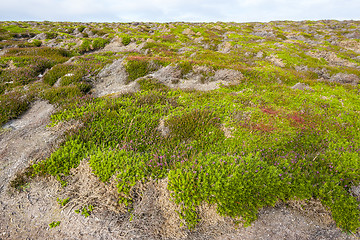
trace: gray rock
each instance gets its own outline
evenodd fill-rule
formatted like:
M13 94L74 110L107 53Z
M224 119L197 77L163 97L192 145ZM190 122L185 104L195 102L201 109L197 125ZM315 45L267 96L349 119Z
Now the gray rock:
M55 39L66 39L66 37L62 35L58 35Z
M264 53L261 51L259 51L256 55L255 57L258 58L263 58Z
M291 40L295 40L304 41L307 39L303 36L301 35L288 35L287 38Z
M81 33L80 32L78 28L76 28L73 32L74 35Z
M199 37L193 40L195 41L193 42L197 43L201 43L204 39L203 37Z
M33 38L31 39L41 40L45 40L47 37L46 33L42 33L38 34Z
M330 73L329 75L328 71L324 68L320 69L316 69L312 70L317 74L318 74L318 76L322 79L329 79L330 77Z
M232 46L230 42L225 42L223 43L218 45L218 50L220 53L224 53L225 54L230 52L232 48Z
M358 186L352 186L351 189L352 194L356 197L359 202L360 200L360 185L356 185Z
M268 38L275 37L275 34L271 31L256 31L258 32L254 32L250 34L261 37L266 37Z
M304 91L305 90L309 90L313 91L313 89L307 85L303 83L299 83L301 82L297 83L292 87L291 88L295 90L296 89Z
M360 80L359 77L354 74L338 73L336 75L330 76L332 77L328 80L332 82L337 82L343 84L349 84L356 85L358 84Z
M165 122L164 119L160 119L159 123L159 127L158 125L157 129L161 134L163 137L167 137L170 133L170 131L169 127L165 126Z
M89 37L90 35L90 37L94 35L94 34L89 28L85 28L83 31L83 33L86 33Z
M152 74L148 75L159 80L160 82L167 83L178 82L181 77L181 70L175 65L169 65L165 67L160 69Z
M240 81L244 77L242 73L239 71L231 69L221 69L216 71L214 76L210 78L213 81L218 81L233 82Z
M79 33L74 36L78 38L83 38L85 36L81 33Z
M178 52L180 54L182 54L188 51L191 51L191 48L185 47L183 47L179 49Z
M354 39L360 39L360 33L358 32L352 32L354 33L350 33L343 35L347 38Z
M139 84L135 81L128 83L128 75L124 66L123 65L123 59L118 59L111 64L106 67L102 70L100 72L97 77L97 80L93 89L92 90L95 96L99 97L110 94L118 94L138 91L140 88Z
M188 28L186 29L182 32L182 34L187 35L194 35L195 33L195 32Z

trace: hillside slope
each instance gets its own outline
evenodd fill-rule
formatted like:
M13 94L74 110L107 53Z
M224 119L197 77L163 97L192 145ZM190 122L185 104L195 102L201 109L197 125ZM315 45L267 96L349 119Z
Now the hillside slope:
M360 116L360 21L321 21L250 23L114 23L26 22L0 22L0 174L0 239L311 239L358 239L360 235Z

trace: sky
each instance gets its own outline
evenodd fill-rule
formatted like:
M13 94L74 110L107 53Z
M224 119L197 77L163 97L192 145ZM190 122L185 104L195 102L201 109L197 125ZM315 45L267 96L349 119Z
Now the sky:
M360 0L125 0L8 0L0 0L0 21L52 21L97 22L210 22L265 22L279 20L319 20L324 19L347 20L360 20Z

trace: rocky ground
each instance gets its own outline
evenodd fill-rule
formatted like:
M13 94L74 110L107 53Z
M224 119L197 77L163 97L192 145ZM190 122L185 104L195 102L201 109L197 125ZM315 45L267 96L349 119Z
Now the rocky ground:
M352 21L303 22L281 22L240 24L232 23L197 23L193 24L175 23L162 24L146 23L112 24L27 22L21 23L1 22L0 61L0 87L1 101L5 101L5 97L17 91L24 93L20 102L32 95L28 106L10 117L4 109L0 137L0 239L180 239L275 239L360 239L360 233L346 233L337 227L328 210L317 200L279 202L276 206L261 209L255 222L247 228L234 224L234 218L220 216L216 211L215 206L201 205L198 209L201 220L195 229L188 230L175 211L180 209L170 198L167 178L138 183L131 191L134 201L131 212L116 202L119 196L114 179L108 183L100 182L85 158L67 177L68 185L64 186L53 176L26 178L17 190L10 185L20 181L31 165L47 158L58 148L67 133L79 128L81 123L74 120L50 126L52 114L62 107L61 103L71 95L60 95L68 89L82 89L86 83L92 89L87 92L96 97L136 92L140 90L139 82L143 79L154 80L170 88L188 91L211 91L223 87L236 85L250 78L246 71L259 71L256 79L267 78L274 84L286 84L294 90L314 91L309 81L342 84L356 88L360 80L360 22ZM31 49L39 46L72 51L73 56L64 55L55 59L53 64L33 74L30 81L18 83L22 72L34 68L34 64L27 63L28 55L10 51L14 49ZM147 71L131 80L132 74L129 61L147 61ZM75 67L57 76L50 86L46 85L51 81L49 72L54 71L56 64L71 65ZM92 203L96 208L88 218L73 211L82 206ZM159 128L164 136L170 134L160 120ZM359 186L352 186L351 194L359 198ZM70 197L69 203L62 207L57 200ZM223 127L226 138L232 137L231 128ZM50 228L49 223L60 221L60 226ZM179 63L191 61L190 70ZM78 80L74 68L83 74ZM239 92L232 92L233 96L250 90L244 89ZM171 62L167 66L160 61ZM324 97L324 102L332 97ZM89 58L92 62L86 65Z

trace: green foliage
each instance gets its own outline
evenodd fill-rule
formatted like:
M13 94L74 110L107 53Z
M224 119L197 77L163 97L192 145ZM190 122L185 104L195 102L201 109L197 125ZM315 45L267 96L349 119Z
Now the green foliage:
M15 178L12 179L9 184L11 188L15 189L20 192L25 190L29 185L29 180L34 173L32 167L28 167L23 170L23 171L16 173Z
M265 206L272 206L280 199L284 199L288 189L286 180L281 181L281 175L282 171L261 161L258 156L249 155L238 159L234 157L227 157L219 155L210 155L202 156L197 156L196 161L193 166L186 167L169 173L169 183L168 187L174 194L172 195L176 203L182 207L180 217L186 220L189 227L194 227L199 220L196 211L196 207L203 201L212 204L217 204L219 213L233 217L239 217L241 216L246 226L257 218L257 211Z
M128 82L134 81L135 80L148 74L149 73L148 62L143 60L128 60L128 61L125 66L126 70L128 74Z
M93 205L87 205L89 206L85 206L79 209L75 210L75 214L76 213L80 214L79 213L86 218L89 217L94 208Z
M17 117L18 116L26 110L27 110L33 98L33 96L29 93L30 94L24 96L24 93L23 93L19 91L14 91L4 94L0 95L0 125L1 125L12 119Z
M25 48L27 49L15 48L10 49L7 51L7 55L26 56L39 56L48 58L54 60L58 63L66 61L68 58L72 56L71 52L68 51L64 49L53 48L47 47L37 47L33 48Z
M109 40L107 39L99 38L95 38L92 43L92 48L95 50L100 49L105 47L105 45L109 43Z
M220 140L223 136L222 132L220 129L220 118L217 117L215 113L209 110L198 110L196 109L190 112L186 113L179 116L174 116L170 118L166 121L166 125L169 127L172 137L176 140L199 140L205 138L210 142Z
M59 150L52 154L50 158L46 161L38 163L33 165L34 170L36 174L43 174L47 173L54 176L63 175L68 175L71 168L77 167L82 159L87 155L87 146L83 142L75 138L71 138L63 144Z
M43 81L51 86L55 84L57 80L65 75L66 74L71 73L77 68L73 65L67 64L61 64L55 66L47 72L44 76Z
M92 45L90 44L92 44L91 40L87 39L83 39L81 44L78 50L79 50L80 53L82 53L90 51L92 49Z
M109 39L97 38L93 39L83 39L81 44L78 50L81 53L89 52L90 51L100 49L105 47L105 45L109 43Z
M51 155L16 176L10 185L16 189L23 190L33 175L54 175L64 186L71 168L75 168L83 161L87 161L95 175L106 184L110 181L115 181L120 195L119 201L131 209L132 200L137 197L133 190L139 182L145 183L151 179L168 178L168 185L173 199L180 207L179 215L186 221L188 227L193 228L199 222L198 207L203 203L216 205L219 214L237 219L241 217L246 227L255 220L260 209L280 201L317 199L330 211L338 226L347 231L356 232L360 227L358 203L349 189L360 182L360 122L358 116L360 110L359 87L314 80L342 72L360 76L358 69L330 64L325 59L312 57L308 52L330 52L353 64L358 64L358 54L354 51L357 40L350 41L346 47L321 41L321 46L309 33L316 32L322 36L324 30L329 33L324 39L330 38L331 31L344 40L346 33L350 33L347 24L336 22L344 28L340 31L332 29L325 23L305 22L310 30L299 30L299 23L293 22L271 22L268 26L277 38L265 38L253 35L257 30L254 23L245 24L215 24L219 26L178 24L168 34L147 26L131 28L126 24L120 24L117 31L130 34L121 34L123 44L128 45L133 38L139 44L148 38L155 39L155 43L148 43L143 52L127 52L125 68L128 74L128 82L138 80L140 92L97 98L85 94L91 89L90 81L95 80L101 68L124 54L106 52L88 53L93 50L103 48L110 40L99 38L84 39L79 49L74 49L74 36L68 35L76 28L83 32L85 26L74 23L61 23L61 31L67 42L77 53L70 63L62 64L75 54L64 49L40 47L40 41L29 43L24 39L32 36L26 23L16 24L5 22L0 24L0 41L0 48L7 48L0 60L0 124L4 123L24 112L36 96L58 105L58 112L52 115L52 127L62 121L77 120L82 126L67 133L62 144ZM214 91L202 92L191 90L170 89L156 79L142 77L169 64L175 64L181 71L182 78L191 75L194 65L207 66L215 71L224 68L237 70L243 73L245 79L237 85L223 86ZM114 37L114 30L105 24L92 24L93 32L99 35L109 34L109 38ZM232 48L226 55L217 50L225 31ZM52 23L44 22L34 26L34 32L40 32L39 26L56 37ZM200 33L203 39L199 41L182 33L186 27ZM282 68L274 65L269 59L270 54L279 57L286 66ZM290 88L297 82L305 83L314 90L295 90ZM312 40L311 44L300 40L282 41L296 35L302 35ZM87 217L93 210L93 206L84 206L76 211ZM58 199L59 204L64 205L70 199ZM59 87L52 86L61 78ZM14 44L24 48L11 48ZM315 29L321 23L321 30ZM232 76L224 76L226 81Z
M76 86L70 85L72 86L55 87L47 89L40 93L40 97L48 101L53 104L62 104L63 102L70 101L74 98L81 96L84 94L78 86Z
M131 40L131 37L127 35L126 36L122 36L122 44L126 46L129 44L130 44Z
M43 43L39 40L36 39L32 40L32 42L26 42L18 45L19 48L23 48L34 47L40 47L42 44Z
M70 201L70 198L61 199L57 198L57 202L63 207Z
M139 80L138 79L139 86L140 84L140 89L144 91L151 91L155 90L162 91L166 91L170 89L165 85L157 80L158 79L148 78L144 78Z
M83 30L87 27L83 26L80 26L76 28L80 31L78 32L83 32Z
M24 28L20 26L15 25L11 25L9 26L3 26L2 28L7 31L13 33L22 33L27 31L27 28Z
M49 224L50 229L53 228L54 228L60 225L61 221L54 221Z
M187 74L191 71L192 71L193 65L193 63L191 62L181 62L177 65L180 67L181 71L181 75L183 76Z

